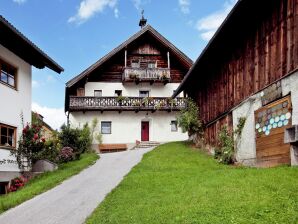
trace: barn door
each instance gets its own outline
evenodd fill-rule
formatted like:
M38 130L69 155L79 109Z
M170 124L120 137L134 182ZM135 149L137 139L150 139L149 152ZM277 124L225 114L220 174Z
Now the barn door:
M290 144L284 144L284 135L285 129L291 126L292 120L292 114L290 96L285 97L265 106L255 112L255 118L256 144L256 148L257 166L268 167L284 164L290 164Z

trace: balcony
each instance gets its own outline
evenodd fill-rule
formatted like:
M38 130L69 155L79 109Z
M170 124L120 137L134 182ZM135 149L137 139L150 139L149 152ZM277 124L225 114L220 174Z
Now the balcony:
M165 84L169 82L170 80L170 69L168 68L125 68L124 70L123 77L123 81L126 82L134 82L138 84L138 83L143 82L150 82L150 84L154 83L155 82L160 82Z
M174 99L162 97L148 97L144 98L136 97L84 97L70 96L69 107L69 111L120 111L118 112L125 111L136 111L134 112L143 111L150 111L154 112L158 110L165 111L178 111L186 107L186 98L176 98Z

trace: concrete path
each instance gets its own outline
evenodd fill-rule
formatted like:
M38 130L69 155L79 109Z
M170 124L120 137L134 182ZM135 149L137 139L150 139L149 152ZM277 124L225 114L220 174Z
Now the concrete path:
M92 166L83 171L79 174L65 181L60 185L4 213L0 217L0 223L11 224L79 224L84 223L85 220L112 189L116 187L127 173L137 164L141 161L143 154L153 149L149 148L147 149L141 149L137 150L106 154L102 154L100 159Z

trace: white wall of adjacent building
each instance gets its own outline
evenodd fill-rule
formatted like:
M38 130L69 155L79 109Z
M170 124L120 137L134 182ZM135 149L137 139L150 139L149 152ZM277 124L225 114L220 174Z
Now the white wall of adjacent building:
M7 49L0 44L0 59L4 61L17 68L17 88L16 90L5 85L0 82L0 123L14 127L18 128L17 129L16 141L18 141L22 131L21 113L22 115L23 113L24 123L31 122L31 77L32 79L31 70L31 66L23 60ZM10 155L10 151L0 146L0 171L12 171L17 172L19 170L16 163L11 163L15 158ZM10 162L2 163L4 160L9 160Z
M96 133L101 131L101 121L112 121L111 130L111 134L103 134L103 143L134 143L141 140L141 121L149 121L149 140L152 141L163 142L188 140L188 133L183 133L179 127L177 131L171 131L171 121L175 121L176 119L177 112L156 111L155 113L143 111L136 113L133 111L127 111L120 113L116 111L104 111L103 113L94 111L92 112L72 112L70 115L70 124L74 127L82 127L87 121L90 125L94 118L98 119L99 123L96 129Z

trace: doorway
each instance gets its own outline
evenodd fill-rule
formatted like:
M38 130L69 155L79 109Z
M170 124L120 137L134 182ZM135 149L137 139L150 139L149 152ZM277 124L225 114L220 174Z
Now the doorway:
M149 121L142 121L141 124L141 141L149 141Z

